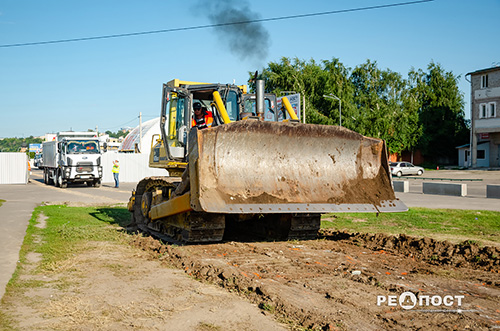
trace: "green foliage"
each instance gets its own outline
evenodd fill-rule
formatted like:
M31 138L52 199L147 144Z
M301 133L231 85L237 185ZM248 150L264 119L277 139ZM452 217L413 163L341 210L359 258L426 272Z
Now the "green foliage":
M112 138L117 138L124 137L129 133L127 132L119 131L115 133L112 132L108 130L108 131L104 132Z
M368 60L365 64L356 67L352 73L351 80L355 87L354 101L358 109L358 122L355 130L364 135L384 139L391 153L400 153L405 150L412 150L417 143L422 131L418 121L418 106L412 101L407 89L407 81L398 73L388 70L380 70L376 63Z
M454 159L457 157L455 147L463 144L469 142L469 131L463 108L464 106L463 94L458 90L458 82L459 76L455 76L450 72L445 72L441 66L432 62L428 67L428 72L413 69L409 74L412 84L412 90L420 105L419 114L419 120L423 128L423 134L421 139L419 145L424 155L429 156L438 155Z
M342 117L342 126L368 136L384 139L391 153L399 153L419 147L423 149L424 154L456 156L455 147L468 139L467 123L464 118L463 97L458 88L458 78L450 72L445 72L439 65L432 63L428 66L428 72L412 69L405 80L401 74L387 69L381 70L376 63L369 60L353 69L347 68L336 58L318 63L312 59L308 61L283 57L279 62L270 62L260 75L265 80L266 90L279 96L285 91L294 91L306 96L306 119L308 123L330 125L338 125L340 121L339 100L323 97L331 94L341 99ZM251 80L254 74L249 72Z
M29 144L37 144L42 143L42 139L33 137L34 136L31 136L27 138L5 138L0 140L0 152L19 152L22 146L23 147L29 148Z

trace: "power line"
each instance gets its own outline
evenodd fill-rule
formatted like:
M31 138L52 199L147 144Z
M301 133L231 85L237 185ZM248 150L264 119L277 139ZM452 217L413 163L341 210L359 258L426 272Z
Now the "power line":
M101 128L101 130L106 130L113 129L119 127L121 127L132 122L137 120L138 117L134 117L134 118L122 124L116 126L104 128Z
M128 33L87 37L68 39L22 43L0 45L0 48L6 48L30 46L41 45L75 42L126 37L145 35L154 34L175 32L193 30L219 27L235 25L267 22L302 18L327 15L370 10L418 4L435 1L433 0L417 0L419 1L414 1L391 4L382 5L347 9L306 14L295 15L260 19L241 21L196 26L175 28L159 30L148 31Z

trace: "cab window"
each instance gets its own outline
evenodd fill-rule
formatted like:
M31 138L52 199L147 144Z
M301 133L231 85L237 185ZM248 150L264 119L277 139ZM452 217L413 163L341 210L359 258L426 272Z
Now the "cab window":
M236 92L234 91L229 91L227 95L226 102L225 106L229 117L231 121L236 121L238 118L239 111L238 106L238 96Z
M265 98L264 103L264 120L267 121L276 121L275 116L275 114L273 104L271 100L267 98ZM256 102L255 98L251 98L253 99L246 99L244 103L244 113L251 114L256 117Z
M166 105L167 114L168 118L168 136L167 140L169 145L173 147L179 146L178 129L184 125L185 117L185 107L186 101L184 97L179 97L177 93L171 93L171 97L167 100Z

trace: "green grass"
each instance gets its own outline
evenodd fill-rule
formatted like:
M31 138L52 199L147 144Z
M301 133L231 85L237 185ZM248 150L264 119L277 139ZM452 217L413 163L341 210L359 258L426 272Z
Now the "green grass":
M479 242L491 242L500 243L500 212L488 211L466 210L436 209L418 208L410 208L409 212L397 213L383 213L379 214L357 213L347 213L327 214L322 216L322 228L334 228L340 230L346 230L352 232L364 232L398 234L403 233L408 235L425 236L441 239L445 238L451 240L471 240Z
M60 287L67 286L63 280L56 283L21 279L20 275L28 272L23 268L28 264L27 255L32 252L40 254L41 260L39 266L29 273L36 274L40 273L47 274L57 271L56 267L74 253L82 251L87 245L89 241L105 241L118 242L125 241L125 236L118 226L123 226L130 222L130 215L126 208L92 207L71 207L54 205L37 207L32 214L20 252L19 258L20 262L6 288L6 293L2 300L2 305L7 304L11 300L17 300L27 289L51 286ZM0 310L0 329L5 330L11 329L11 319L4 312ZM47 217L45 229L37 226L39 218L42 214Z
M26 234L20 252L18 265L6 288L6 293L2 299L0 308L7 307L9 303L23 299L23 304L28 305L33 304L23 295L28 289L48 287L63 288L69 285L62 279L55 281L49 281L34 280L19 275L34 275L39 274L48 275L52 272L58 272L57 266L63 264L66 259L76 253L92 247L89 242L103 241L110 242L126 242L127 235L120 228L130 222L130 214L126 208L96 207L69 207L62 205L53 205L51 206L40 206L35 209L29 222ZM0 309L0 330L12 330L13 320L5 310ZM37 253L41 260L37 267L32 270L26 269L30 264L27 258L28 253ZM42 214L47 217L45 228L37 227L39 218Z
M64 260L70 254L81 249L81 246L89 241L111 241L118 240L120 237L116 226L109 225L128 221L130 217L129 212L125 209L77 207L55 206L38 207L34 212L41 212L48 217L46 229L39 229L34 227L33 232L41 232L43 242L39 245L35 251L42 254L42 268L46 268L56 262Z
M124 208L82 207L71 207L56 205L42 206L35 208L29 223L20 254L20 263L13 276L7 286L7 291L13 292L17 289L28 288L43 286L44 283L23 281L19 280L20 267L27 262L27 253L32 252L41 254L41 263L34 273L54 271L54 266L61 262L74 253L81 250L90 241L123 241L125 237L118 226L126 225L130 220L130 213ZM45 228L37 228L38 218L42 214L47 217Z

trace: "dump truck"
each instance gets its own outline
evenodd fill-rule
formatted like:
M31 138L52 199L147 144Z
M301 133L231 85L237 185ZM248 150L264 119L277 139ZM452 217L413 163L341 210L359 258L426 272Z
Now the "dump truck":
M128 206L133 223L144 231L189 243L222 241L225 233L234 231L278 240L315 238L320 227L321 214L332 212L405 212L407 208L394 194L385 144L383 140L366 137L343 127L300 123L286 98L282 102L284 109L278 109L275 95L264 92L264 81L256 80L256 94L249 94L245 85L197 83L174 79L163 85L160 125L160 135L153 136L149 166L166 169L169 176L146 177L138 183L129 200ZM200 130L192 124L193 103L200 103L213 114L212 127Z
M85 183L89 186L100 187L102 178L101 153L100 144L97 136L97 132L78 132L68 131L58 133L53 141L43 142L43 153L42 157L44 176L44 182L48 185L53 184L57 187L66 188L69 183Z

